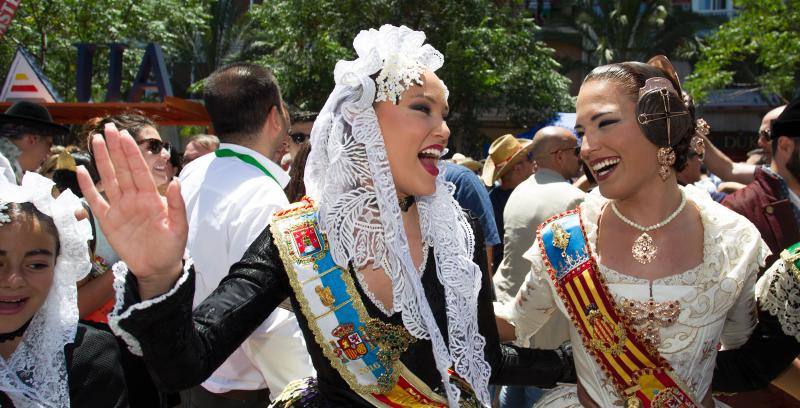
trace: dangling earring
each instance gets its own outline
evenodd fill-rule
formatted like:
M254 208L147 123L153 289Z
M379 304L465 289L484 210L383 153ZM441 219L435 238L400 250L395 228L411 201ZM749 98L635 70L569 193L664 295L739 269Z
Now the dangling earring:
M662 147L658 149L657 156L657 163L659 164L659 168L658 172L662 180L666 180L669 176L671 172L670 167L675 163L676 159L675 153L672 147Z

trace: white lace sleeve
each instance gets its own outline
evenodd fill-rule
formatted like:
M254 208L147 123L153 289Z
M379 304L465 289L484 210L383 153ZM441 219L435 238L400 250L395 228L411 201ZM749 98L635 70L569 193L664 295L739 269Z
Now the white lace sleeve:
M510 304L497 304L495 308L496 315L508 321L516 327L516 344L523 347L530 347L531 338L550 318L556 309L555 303L546 268L539 249L538 239L532 247L523 256L531 262L532 267L515 298Z
M797 275L787 268L785 263L781 258L760 278L756 286L756 295L761 309L778 318L784 333L789 336L793 336L800 343L800 282Z
M757 270L752 273L749 273L743 282L741 290L737 299L727 314L726 319L721 338L722 349L734 349L739 347L747 341L756 325L758 321L754 290L757 274Z
M129 271L127 265L121 261L114 264L112 268L114 275L115 304L113 309L108 316L109 325L113 333L121 338L126 344L131 353L140 357L143 355L139 341L131 334L126 331L120 326L120 322L130 316L133 312L146 309L151 306L159 303L170 297L182 287L189 277L189 269L193 263L188 259L184 266L183 272L173 287L166 293L154 298L139 302L129 306L125 310L125 291L129 289L126 283Z

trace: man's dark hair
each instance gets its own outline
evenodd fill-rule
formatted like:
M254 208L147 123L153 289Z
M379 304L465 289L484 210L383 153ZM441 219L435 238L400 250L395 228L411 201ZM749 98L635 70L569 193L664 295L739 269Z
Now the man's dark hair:
M282 104L279 85L271 71L264 67L250 63L236 63L221 68L213 73L206 79L203 96L206 108L211 118L215 133L224 141L246 140L258 132L263 126L274 106L280 113Z

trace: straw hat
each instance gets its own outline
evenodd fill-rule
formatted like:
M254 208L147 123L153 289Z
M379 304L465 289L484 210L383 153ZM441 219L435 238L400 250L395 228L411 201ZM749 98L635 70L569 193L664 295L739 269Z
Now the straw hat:
M482 164L470 157L468 157L460 153L453 154L452 161L454 163L463 166L474 172L480 171Z
M532 146L531 140L525 139L518 139L509 133L496 139L489 147L489 156L484 164L481 178L486 186L492 186L496 180L500 178L517 163L526 157L527 153L531 150Z

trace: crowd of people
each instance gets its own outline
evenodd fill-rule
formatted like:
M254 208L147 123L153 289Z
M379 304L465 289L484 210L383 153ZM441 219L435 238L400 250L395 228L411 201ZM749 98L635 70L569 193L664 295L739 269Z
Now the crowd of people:
M577 98L575 128L545 126L529 140L506 135L494 139L483 162L457 153L447 160L449 91L437 74L445 60L420 31L387 25L362 32L353 40L357 58L333 66L335 86L319 113L290 110L271 71L253 63L234 63L208 76L202 95L214 132L190 137L183 151L162 139L155 119L134 111L91 119L68 139L69 129L55 122L43 105L18 101L0 116L0 407L580 407L800 407L800 237L800 98L765 114L752 162L734 162L715 146L667 57L595 67L584 79Z

